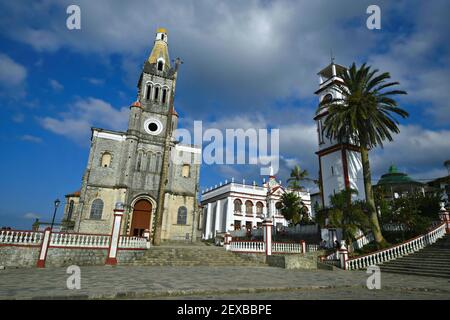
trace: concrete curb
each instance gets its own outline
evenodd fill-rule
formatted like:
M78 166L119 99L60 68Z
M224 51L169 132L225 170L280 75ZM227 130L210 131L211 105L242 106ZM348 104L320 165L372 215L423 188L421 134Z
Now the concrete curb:
M170 297L197 296L215 295L238 294L246 294L270 292L295 291L306 290L314 290L344 288L367 288L363 285L342 285L338 286L332 285L319 285L317 286L283 287L270 287L248 288L235 288L214 290L210 289L183 289L142 291L123 291L106 293L77 294L31 297L12 297L6 300L100 300L123 299L145 299ZM381 290L403 291L410 292L423 292L450 293L450 290L425 288L406 287L382 286Z

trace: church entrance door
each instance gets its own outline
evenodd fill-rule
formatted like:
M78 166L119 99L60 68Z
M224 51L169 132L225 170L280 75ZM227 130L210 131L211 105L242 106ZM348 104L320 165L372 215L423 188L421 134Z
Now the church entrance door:
M152 207L151 203L148 200L142 199L136 202L134 206L133 211L131 227L131 236L143 236L144 230L146 229L150 229L150 221L151 217Z

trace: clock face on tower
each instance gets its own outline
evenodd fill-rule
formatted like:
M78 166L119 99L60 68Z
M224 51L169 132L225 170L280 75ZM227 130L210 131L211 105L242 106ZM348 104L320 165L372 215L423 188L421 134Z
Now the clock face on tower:
M162 132L163 128L161 121L155 118L148 118L144 123L144 129L148 134L153 135L158 135Z

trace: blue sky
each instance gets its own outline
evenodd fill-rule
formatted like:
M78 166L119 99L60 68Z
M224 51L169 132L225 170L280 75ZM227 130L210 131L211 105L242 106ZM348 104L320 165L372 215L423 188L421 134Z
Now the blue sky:
M29 229L34 217L50 220L54 199L79 189L87 161L91 125L120 131L126 128L128 107L136 98L136 85L142 64L150 52L156 27L166 27L169 32L170 58L181 57L184 61L179 74L175 104L180 117L180 126L190 129L193 120L203 120L205 128L280 128L281 167L278 178L285 180L291 167L296 163L307 169L312 177L317 177L317 140L313 116L317 103L314 93L318 85L317 72L329 62L332 47L337 62L344 65L366 62L383 71L389 71L409 94L399 101L410 114L410 118L401 122L401 134L385 147L371 152L371 163L375 182L392 162L417 179L433 178L447 174L442 162L450 157L450 92L448 83L450 72L450 23L447 14L450 10L449 1L376 1L381 8L382 30L366 29L366 9L373 1L142 1L5 1L0 1L0 137L2 149L0 172L0 225ZM258 166L204 166L201 170L201 187L205 188L231 178L261 181ZM66 27L66 8L71 3L81 7L81 30L69 31Z

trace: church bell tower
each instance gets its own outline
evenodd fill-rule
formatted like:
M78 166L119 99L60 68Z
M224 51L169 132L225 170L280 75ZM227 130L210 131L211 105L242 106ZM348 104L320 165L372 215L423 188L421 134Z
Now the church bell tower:
M355 145L350 142L344 142L340 143L333 139L327 138L323 129L323 125L329 111L324 109L313 118L317 124L318 142L319 150L315 153L318 155L320 172L319 171L322 202L322 206L328 206L330 203L330 196L339 192L347 188L355 189L359 194L353 196L353 200L358 199L364 200L365 196L361 158L359 146ZM343 81L340 75L348 70L343 66L336 64L332 61L328 66L323 69L318 73L320 83L319 88L315 93L319 98L319 108L322 104L331 102L335 99L339 99L343 97L337 88L337 84L342 84Z

